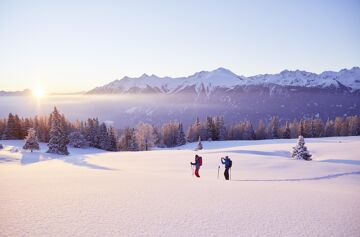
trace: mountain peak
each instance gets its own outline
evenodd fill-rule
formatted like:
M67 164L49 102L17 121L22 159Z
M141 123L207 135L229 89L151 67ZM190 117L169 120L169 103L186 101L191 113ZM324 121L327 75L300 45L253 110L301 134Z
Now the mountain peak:
M232 71L223 67L220 67L212 71L214 72L223 73L234 74Z
M142 78L148 78L150 76L148 74L144 73L139 77Z

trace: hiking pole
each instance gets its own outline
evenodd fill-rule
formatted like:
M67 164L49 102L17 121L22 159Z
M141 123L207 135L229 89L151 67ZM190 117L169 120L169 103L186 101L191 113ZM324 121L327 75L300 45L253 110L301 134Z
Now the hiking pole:
M194 176L194 172L193 167L190 163L192 174L192 176Z
M230 174L229 177L231 181L231 168L229 170L230 172Z
M219 179L219 175L220 165L218 167L217 179Z

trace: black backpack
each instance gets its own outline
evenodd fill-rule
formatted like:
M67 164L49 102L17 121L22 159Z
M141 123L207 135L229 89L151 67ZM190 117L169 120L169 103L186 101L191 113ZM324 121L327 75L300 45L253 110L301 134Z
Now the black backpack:
M231 168L232 166L232 160L230 159L228 159L229 161L228 160L229 164L228 162L228 168Z

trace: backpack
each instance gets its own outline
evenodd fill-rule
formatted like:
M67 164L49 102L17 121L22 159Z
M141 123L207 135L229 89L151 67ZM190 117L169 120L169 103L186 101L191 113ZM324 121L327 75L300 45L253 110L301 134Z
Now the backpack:
M232 160L230 159L228 159L228 168L231 168L232 166Z
M202 157L199 156L198 158L198 162L199 166L202 166Z

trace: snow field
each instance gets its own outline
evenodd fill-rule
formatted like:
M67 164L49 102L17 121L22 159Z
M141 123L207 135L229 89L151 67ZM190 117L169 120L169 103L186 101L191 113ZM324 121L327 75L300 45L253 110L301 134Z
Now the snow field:
M6 147L0 151L0 236L360 236L360 155L360 137L304 139L314 161L290 160L290 153L297 139L282 140L204 142L204 150L195 152L196 142L178 148L157 150L146 152L106 152L95 149L69 149L70 156L51 155L46 153L46 144L41 144L41 152L22 152L23 141L0 141ZM220 160L224 155L229 155L233 161L232 181L228 182L223 179L223 166L218 181L217 171ZM203 156L203 166L200 170L200 180L191 175L190 163L196 154ZM17 146L20 152L13 152Z

